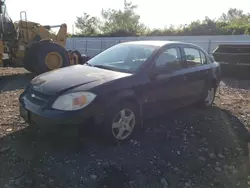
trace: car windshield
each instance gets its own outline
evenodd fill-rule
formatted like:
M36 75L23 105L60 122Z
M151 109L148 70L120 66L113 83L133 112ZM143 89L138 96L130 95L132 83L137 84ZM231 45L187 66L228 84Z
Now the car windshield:
M117 71L123 72L134 73L148 58L153 52L153 51L157 49L157 46L141 44L126 44L122 43L124 44L119 44L112 47L102 52L88 61L86 65Z

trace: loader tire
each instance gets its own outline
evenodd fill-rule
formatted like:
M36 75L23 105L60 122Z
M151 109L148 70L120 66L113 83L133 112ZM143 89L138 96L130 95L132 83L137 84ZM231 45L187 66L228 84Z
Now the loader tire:
M35 43L31 45L30 48L26 49L25 55L23 61L24 68L29 71L33 73L35 73L34 68L35 66L34 65L37 60L36 55L37 57L37 53L38 49L37 51L38 45L40 43Z
M29 50L27 52L24 59L24 67L28 70L32 72L37 74L41 74L52 70L68 66L70 65L70 62L68 54L65 48L58 44L54 43L50 41L42 41L31 46Z
M81 54L81 64L85 64L90 58L90 57L84 54Z
M78 64L82 64L81 54L76 50L74 50L70 53L73 55L74 59L74 63L75 65Z

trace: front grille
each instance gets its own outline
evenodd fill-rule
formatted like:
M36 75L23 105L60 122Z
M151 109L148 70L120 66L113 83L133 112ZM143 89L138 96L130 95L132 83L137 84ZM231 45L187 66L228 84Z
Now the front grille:
M51 96L49 95L47 95L38 91L35 90L31 87L29 87L26 94L27 100L28 100L33 103L40 106L45 105L48 101Z

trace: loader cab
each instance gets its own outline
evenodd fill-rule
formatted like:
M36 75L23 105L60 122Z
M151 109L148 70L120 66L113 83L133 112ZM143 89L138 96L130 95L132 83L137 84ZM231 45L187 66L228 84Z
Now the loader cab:
M49 30L42 26L38 23L30 21L27 20L27 15L25 11L21 11L20 14L20 21L16 22L16 29L18 33L18 36L19 44L26 45L24 46L29 47L32 43L37 42L38 42L43 39L48 38L50 38L50 35Z

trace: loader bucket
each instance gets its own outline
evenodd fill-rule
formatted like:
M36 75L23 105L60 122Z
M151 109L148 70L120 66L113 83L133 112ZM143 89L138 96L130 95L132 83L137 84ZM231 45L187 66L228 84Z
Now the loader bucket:
M231 66L237 65L250 66L250 44L230 44L224 45L226 44L221 44L214 50L212 54L213 54L215 61L220 62L218 63L233 65Z

